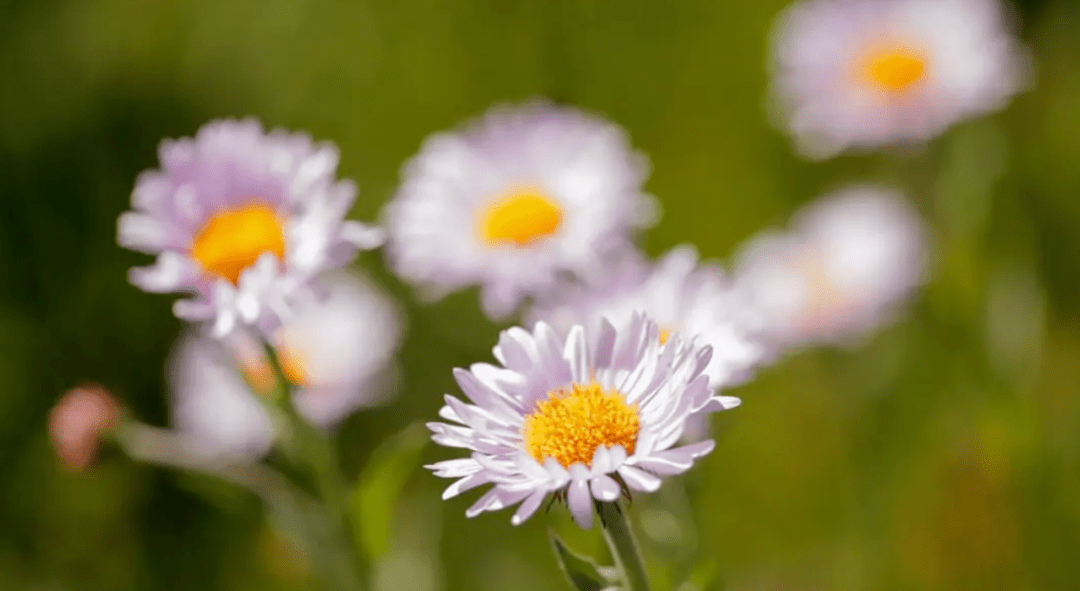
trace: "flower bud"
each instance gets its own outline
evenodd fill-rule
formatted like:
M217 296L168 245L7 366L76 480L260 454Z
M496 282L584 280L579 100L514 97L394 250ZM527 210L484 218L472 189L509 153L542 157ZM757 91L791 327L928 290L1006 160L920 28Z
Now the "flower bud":
M49 429L52 442L61 461L71 471L82 471L89 467L95 458L103 437L119 425L122 413L122 405L118 399L103 386L96 384L84 384L66 392L52 410L49 419Z

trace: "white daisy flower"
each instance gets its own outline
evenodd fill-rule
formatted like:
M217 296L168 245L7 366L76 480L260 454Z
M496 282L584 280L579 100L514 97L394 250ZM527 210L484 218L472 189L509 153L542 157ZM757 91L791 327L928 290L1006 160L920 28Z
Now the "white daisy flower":
M840 191L809 206L796 215L791 232L767 231L748 243L736 258L734 295L745 308L753 312L752 330L781 347L789 347L820 341L847 343L856 340L884 322L925 278L927 262L927 231L915 210L895 191L869 186L857 186Z
M511 521L516 526L530 517L550 493L564 495L577 523L591 528L594 500L614 502L622 490L657 491L662 476L682 473L715 446L711 439L676 448L688 416L696 412L714 412L737 407L739 398L713 396L705 372L712 349L696 345L676 333L662 346L658 325L637 313L617 330L608 320L601 321L593 346L588 344L585 327L578 325L564 338L542 321L530 332L516 326L503 332L494 353L501 366L479 363L467 370L455 369L455 379L472 404L447 395L439 416L459 424L429 423L438 444L472 450L471 457L440 462L429 466L437 476L457 479L443 494L444 500L486 483L495 485L465 513L469 517L521 503Z
M525 317L527 326L539 321L546 321L564 332L577 324L585 324L590 335L597 336L601 317L607 317L616 327L626 324L635 311L642 311L659 324L662 345L675 332L713 347L711 360L705 372L713 389L736 385L750 379L754 367L765 355L764 345L747 333L738 317L740 313L731 298L729 281L719 266L700 263L695 247L685 245L673 249L655 264L648 263L635 251L629 251L615 267L613 272L598 283L571 283L553 291L553 295L533 305Z
M780 17L773 36L773 92L787 126L805 156L826 158L850 148L865 150L897 143L920 143L939 135L956 122L1000 109L1027 84L1030 57L1007 29L1003 6L996 0L804 0L789 7Z
M401 339L402 317L395 304L369 279L348 271L336 271L320 277L314 286L325 293L324 298L303 301L288 322L276 330L272 339L287 378L294 385L293 400L299 413L313 423L327 429L357 409L377 403L388 392L393 373L393 358ZM275 387L275 376L259 340L253 334L238 330L219 340L192 328L176 344L169 363L169 381L174 425L206 448L207 453L248 458L264 454L274 441L272 420L254 393L270 395Z
M499 320L514 312L526 297L549 289L560 273L595 274L602 266L603 256L628 246L633 231L651 224L656 218L656 203L641 190L648 170L646 157L632 150L625 133L618 126L569 108L536 102L519 107L497 107L459 131L432 135L404 169L402 187L385 212L388 229L387 257L393 270L404 279L419 286L429 300L471 285L481 285L483 310L491 317Z
M140 174L133 193L133 210L120 215L117 240L122 247L157 255L156 265L130 270L130 282L149 292L188 292L195 297L175 302L174 313L185 320L213 322L215 336L226 335L240 322L256 326L268 334L289 316L292 302L307 296L308 283L319 273L349 263L358 251L377 247L383 239L381 230L344 218L357 195L354 183L335 179L339 151L330 143L314 144L309 136L278 130L265 133L257 120L217 120L204 125L193 138L163 141L158 151L162 168Z

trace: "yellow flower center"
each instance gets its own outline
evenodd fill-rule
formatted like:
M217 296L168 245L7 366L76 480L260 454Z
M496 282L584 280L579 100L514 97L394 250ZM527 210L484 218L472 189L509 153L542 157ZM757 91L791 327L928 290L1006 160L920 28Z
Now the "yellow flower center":
M659 340L661 345L666 345L671 336L673 331L669 329L660 329Z
M303 352L296 347L284 343L278 346L278 354L284 375L289 382L295 385L303 387L309 386L311 382L308 370L309 364Z
M907 89L924 78L927 70L927 60L921 53L908 47L900 46L888 46L876 48L869 52L863 61L864 73L871 83L888 91L899 92Z
M222 211L212 216L195 237L190 255L210 274L225 278L236 284L243 270L254 264L263 253L270 252L283 261L285 253L285 243L283 222L273 208L263 204L255 203L233 209Z
M842 308L844 304L844 294L827 274L821 254L816 252L807 252L798 257L795 261L796 271L802 274L806 282L807 290L807 308L803 311L805 323L811 324L822 319L830 317L834 311Z
M615 390L605 391L599 383L594 381L588 384L574 384L569 388L548 393L548 399L537 402L534 412L525 417L523 432L526 450L539 462L543 463L550 456L567 468L579 462L591 467L594 452L601 446L622 445L629 455L634 452L640 427L638 404L628 405L624 396Z
M276 385L276 377L270 362L260 350L259 355L249 355L242 358L240 364L242 373L250 386L254 391L265 396L270 396L274 394ZM307 369L307 363L302 352L283 342L277 349L278 358L287 381L295 386L304 387L310 386L311 382Z
M560 205L541 191L534 189L507 192L498 198L482 213L479 228L482 239L490 246L511 243L521 246L528 246L556 232L561 225L563 213Z

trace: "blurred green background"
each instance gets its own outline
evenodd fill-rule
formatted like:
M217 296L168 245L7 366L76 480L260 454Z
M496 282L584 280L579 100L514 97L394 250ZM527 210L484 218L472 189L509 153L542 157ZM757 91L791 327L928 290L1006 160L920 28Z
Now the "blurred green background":
M212 482L134 463L112 452L90 474L71 475L55 461L44 429L48 410L63 391L86 379L109 385L144 421L166 424L162 361L181 324L169 313L173 297L143 294L126 282L126 269L149 259L115 246L116 217L126 209L136 173L155 164L159 139L190 135L209 118L249 115L335 141L342 149L341 174L361 185L353 218L372 220L394 191L400 166L426 135L481 113L494 102L543 96L585 107L621 123L654 163L648 189L660 198L665 215L643 242L651 255L688 241L709 257L727 261L739 243L765 227L784 223L798 205L848 181L903 182L935 230L934 276L900 323L884 329L858 350L812 350L792 356L734 392L745 405L714 422L719 447L685 478L669 481L657 495L637 497L632 510L659 589L674 589L687 577L729 591L1080 589L1080 62L1080 5L1051 0L1018 4L1020 34L1036 56L1035 86L999 115L958 126L919 155L846 157L817 165L800 161L765 116L767 34L782 1L416 0L8 0L0 4L0 590L238 590L311 588L304 564L264 521L257 500ZM561 508L514 528L508 511L466 520L464 510L480 493L440 501L446 483L407 463L400 497L385 506L390 544L373 568L376 591L563 589L545 532L555 526L578 549L604 555L598 531L580 532ZM418 419L434 419L444 392L456 392L449 369L489 358L499 328L482 319L472 291L423 308L409 302L409 290L386 273L379 253L365 253L358 262L400 298L410 313L402 393L395 404L350 418L340 435L343 457L351 476L366 466L377 444ZM460 455L428 445L424 462Z

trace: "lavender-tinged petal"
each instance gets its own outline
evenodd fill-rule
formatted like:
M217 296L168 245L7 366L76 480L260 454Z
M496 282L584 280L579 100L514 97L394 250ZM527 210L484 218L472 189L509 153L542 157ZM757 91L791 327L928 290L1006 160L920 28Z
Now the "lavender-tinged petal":
M475 364L468 370L456 368L452 372L463 393L476 405L489 407L494 406L501 406L522 414L522 404L492 383L498 374L498 369L485 364Z
M741 399L736 397L724 396L717 396L709 398L705 405L695 411L709 413L733 409L741 405Z
M460 494L489 482L491 481L484 472L478 473L466 476L456 481L446 488L442 495L442 499L445 500L452 498Z
M654 492L659 489L661 482L660 478L628 465L623 465L618 472L630 487L636 490L647 492Z
M485 511L496 511L512 505L520 501L533 492L527 489L523 490L508 490L497 486L489 492L476 503L466 511L466 516L472 518Z
M591 529L593 518L592 498L589 489L589 484L587 478L587 471L583 465L575 464L571 469L571 480L568 491L568 504L576 522L584 529ZM578 466L581 470L575 470Z
M545 460L543 466L549 475L551 481L556 487L560 487L568 483L571 477L570 472L557 461L550 457Z
M134 285L145 291L153 293L163 293L175 291L198 275L198 271L193 263L183 255L170 251L165 251L158 256L154 265L148 267L134 268L129 271L129 281Z
M606 318L602 318L599 324L594 357L594 364L598 367L610 367L614 350L617 334L615 328Z
M436 476L450 478L458 478L474 474L482 469L481 465L471 458L461 458L442 461L432 464L424 465L425 468L433 471Z
M182 299L173 302L173 312L179 319L195 322L199 322L207 320L214 317L215 309L211 303L204 300L190 299Z
M654 453L650 456L639 459L633 465L661 475L670 475L682 473L692 467L694 460L711 452L715 445L711 439L690 445Z
M445 419L456 422L464 424L464 420L461 419L450 406L442 406L438 412L439 416Z
M612 455L607 445L601 445L595 449L591 465L591 470L593 474L604 474L614 470L615 466L612 465Z
M591 486L592 496L604 502L611 502L617 499L620 493L620 488L617 482L609 476L603 474L594 478L591 482Z
M386 239L386 231L380 227L366 224L356 221L345 221L338 228L339 239L345 242L353 245L361 250L370 250L383 245Z
M587 346L585 338L584 327L580 325L576 325L571 330L567 339L564 355L569 362L570 374L571 380L577 383L587 383L591 380Z
M616 469L622 466L627 459L627 450L621 445L616 445L609 448L609 456L612 469Z
M128 249L151 254L157 253L170 244L169 231L160 220L150 215L134 212L125 212L118 218L118 225L117 240L119 245Z
M495 356L506 368L520 371L535 367L538 359L535 344L531 334L519 327L513 327L503 331L500 335L498 343L494 350Z
M547 490L536 490L530 494L520 506L513 516L511 520L512 525L516 526L521 524L529 518L535 513L549 493Z
M485 511L490 510L496 510L501 507L501 501L499 498L499 488L496 486L483 495L483 496L465 511L468 518L473 518Z

